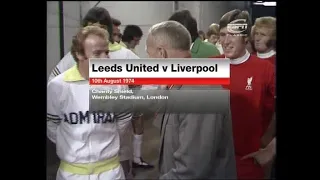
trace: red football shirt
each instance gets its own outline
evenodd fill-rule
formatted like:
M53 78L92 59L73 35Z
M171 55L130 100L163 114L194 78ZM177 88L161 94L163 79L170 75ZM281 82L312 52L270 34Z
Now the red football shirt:
M264 102L265 107L263 113L264 120L263 125L263 131L264 133L267 129L269 125L272 118L273 114L275 111L275 100L274 96L268 96L270 97L265 97L265 104ZM264 61L266 61L270 62L274 65L275 65L276 57L276 55L275 54L271 54L271 56L262 57L258 57L256 52L251 54L257 55L256 56ZM275 68L275 66L273 67Z
M275 78L274 67L269 61L263 61L254 55L250 55L249 59L239 64L230 64L230 85L224 86L226 88L230 90L231 102L231 108L233 127L233 133L237 168L238 178L241 179L252 179L250 178L260 179L264 177L263 169L254 163L254 159L250 158L250 159L241 160L242 157L248 154L259 150L264 127L263 126L264 122L263 111L265 107L265 97L274 96L275 92ZM224 54L214 58L224 58Z

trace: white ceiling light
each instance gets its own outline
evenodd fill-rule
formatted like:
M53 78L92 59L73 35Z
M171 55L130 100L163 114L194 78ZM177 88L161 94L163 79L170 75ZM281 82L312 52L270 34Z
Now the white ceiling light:
M276 6L276 2L266 2L259 1L252 3L255 5L271 6Z

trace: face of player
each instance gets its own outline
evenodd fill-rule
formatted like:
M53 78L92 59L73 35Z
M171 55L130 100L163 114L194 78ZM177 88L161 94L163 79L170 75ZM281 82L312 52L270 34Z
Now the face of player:
M222 46L226 58L235 59L244 56L246 52L246 40L244 36L236 35L238 34L233 34L228 32L226 27L225 27L220 30L220 42Z
M107 40L100 37L92 34L87 37L83 43L84 50L85 56L81 55L79 55L77 56L79 60L79 67L80 65L84 68L87 68L89 72L89 59L92 58L109 58L109 53L108 42Z
M149 35L147 38L146 45L146 51L150 59L151 58L167 58L165 49L161 48L156 46L156 43L155 43L153 38Z
M218 42L219 38L219 36L215 35L211 35L208 40L210 43L215 44Z
M268 42L270 42L272 35L272 30L270 28L262 27L257 28L256 26L254 36L254 41L255 49L260 53L264 53L268 52L273 48L269 46L267 46Z
M113 25L113 37L114 41L119 43L121 41L120 34L120 30L118 26Z

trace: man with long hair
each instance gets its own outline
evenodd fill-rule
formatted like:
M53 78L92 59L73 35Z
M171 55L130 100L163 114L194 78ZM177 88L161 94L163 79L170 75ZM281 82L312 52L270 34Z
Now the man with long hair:
M256 19L252 31L254 44L254 48L255 48L257 52L256 54L259 58L270 61L273 64L275 64L276 52L276 18L267 16L263 17L261 17Z

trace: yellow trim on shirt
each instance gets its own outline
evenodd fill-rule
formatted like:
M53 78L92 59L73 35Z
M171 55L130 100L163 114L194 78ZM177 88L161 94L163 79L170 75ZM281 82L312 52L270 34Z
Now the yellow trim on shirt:
M120 50L122 47L123 46L116 42L112 43L114 44L110 43L109 44L109 51L113 52L116 51Z
M136 51L134 50L136 49L132 49L128 48L126 44L125 44L121 41L120 40L120 44L124 47L132 51L133 53L137 55Z
M74 66L66 71L63 78L65 80L63 81L69 82L73 82L85 80L81 75L78 69L77 65L74 65Z

